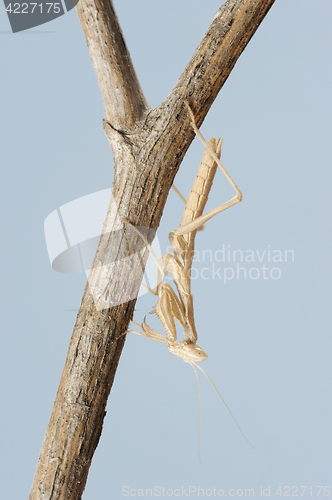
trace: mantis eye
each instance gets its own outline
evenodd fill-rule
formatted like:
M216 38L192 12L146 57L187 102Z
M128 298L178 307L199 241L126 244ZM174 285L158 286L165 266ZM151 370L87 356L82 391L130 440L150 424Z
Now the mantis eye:
M192 350L192 356L193 360L197 362L202 361L208 358L208 356L206 352L198 345L196 344Z

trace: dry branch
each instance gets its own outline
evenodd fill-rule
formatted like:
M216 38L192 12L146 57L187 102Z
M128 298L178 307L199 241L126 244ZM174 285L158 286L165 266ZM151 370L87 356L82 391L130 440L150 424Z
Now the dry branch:
M208 30L170 94L160 106L151 110L142 92L111 1L107 0L80 0L77 9L101 91L105 110L105 130L113 151L115 162L113 192L115 203L110 203L101 238L94 261L91 278L95 285L104 288L104 298L120 295L131 297L139 285L139 279L128 281L128 268L125 262L128 252L127 240L121 224L121 218L127 219L134 225L157 229L168 193L180 164L194 136L187 110L183 103L184 98L189 102L199 126L239 57L275 0L228 0L216 13ZM74 329L56 398L41 450L29 500L79 500L83 492L92 458L101 434L106 405L125 338L124 334L133 315L136 300L97 310L87 283ZM112 280L104 270L112 262L123 262L112 275Z

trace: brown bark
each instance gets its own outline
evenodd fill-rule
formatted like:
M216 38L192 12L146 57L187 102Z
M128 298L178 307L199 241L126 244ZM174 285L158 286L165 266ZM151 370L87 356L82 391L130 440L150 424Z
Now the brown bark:
M142 271L138 262L128 262L128 254L140 244L134 234L123 227L122 219L127 219L134 225L157 229L170 187L181 162L194 136L187 110L183 103L184 98L189 101L199 127L239 57L275 0L228 0L216 13L210 26L169 96L155 109L150 109L141 89L112 4L110 0L80 0L77 9L100 87L105 109L105 130L115 156L115 171L113 188L114 202L110 203L89 281L86 286L72 336L55 402L41 450L29 499L34 500L48 499L79 500L83 492L92 458L101 434L106 404L125 339L124 334L133 315L136 300L124 301L134 296L139 286ZM95 303L91 292L93 286L102 292L101 302Z

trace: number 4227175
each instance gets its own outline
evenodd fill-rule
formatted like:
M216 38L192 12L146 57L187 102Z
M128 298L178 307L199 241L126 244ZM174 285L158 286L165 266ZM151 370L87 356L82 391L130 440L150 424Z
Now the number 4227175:
M61 12L61 3L46 3L39 3L41 4L35 3L14 3L12 8L12 2L7 6L6 11L11 14L33 14L42 13L46 14L53 13L57 14Z
M318 496L330 496L330 491L329 486L286 486L282 487L280 486L276 491L276 495L285 496L290 496L295 497L299 496L303 497L304 496L313 496L314 493L316 499Z

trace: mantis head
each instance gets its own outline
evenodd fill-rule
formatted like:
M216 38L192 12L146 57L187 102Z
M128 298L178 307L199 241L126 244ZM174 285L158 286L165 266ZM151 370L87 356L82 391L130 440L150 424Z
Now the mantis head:
M197 363L204 360L208 358L208 356L204 350L197 343L189 342L181 341L183 342L176 342L168 345L169 351L182 359L186 362L191 363Z

